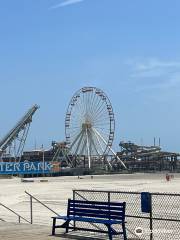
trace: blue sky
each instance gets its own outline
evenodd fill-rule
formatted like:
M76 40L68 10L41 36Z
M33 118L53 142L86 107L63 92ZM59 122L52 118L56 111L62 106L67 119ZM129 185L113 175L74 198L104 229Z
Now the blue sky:
M174 0L85 0L36 0L26 1L2 0L0 10L0 93L1 106L0 137L2 137L35 102L41 107L34 116L29 135L26 148L34 148L35 140L38 145L50 146L52 140L64 141L64 123L65 113L69 102L75 91L84 86L95 86L102 89L109 96L114 109L116 121L116 127L114 147L117 151L119 140L130 140L138 143L153 144L153 137L161 137L162 146L165 150L180 151L180 109L179 105L180 97L180 33L179 29L180 21L180 0Z

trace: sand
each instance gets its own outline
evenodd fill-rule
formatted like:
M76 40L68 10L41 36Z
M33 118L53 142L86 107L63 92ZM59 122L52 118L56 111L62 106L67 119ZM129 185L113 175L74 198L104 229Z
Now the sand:
M0 179L0 203L4 204L24 217L28 220L30 220L30 197L24 192L27 191L58 213L62 214L66 214L66 207L67 199L72 197L72 190L75 189L104 190L127 191L134 191L143 192L141 191L159 192L180 193L180 174L174 174L174 177L171 181L167 182L165 178L165 174L138 174L123 174L94 176L92 180L90 176L82 176L79 180L77 176L57 177L49 178L51 177L43 178L49 181L47 182L41 182L42 178L34 178L34 182L21 182L21 178L4 179ZM39 224L51 224L50 217L55 215L52 212L35 201L33 201L33 222ZM1 220L8 221L17 221L19 218L9 211L0 206Z

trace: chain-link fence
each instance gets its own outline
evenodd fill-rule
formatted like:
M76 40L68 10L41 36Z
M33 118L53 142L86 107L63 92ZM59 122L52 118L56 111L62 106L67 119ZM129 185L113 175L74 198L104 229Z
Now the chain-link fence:
M77 200L107 201L115 201L126 202L126 226L128 238L132 240L138 239L151 240L176 240L180 239L180 194L154 193L150 193L151 197L151 201L152 205L150 213L146 213L142 212L141 205L141 192L130 192L108 191L84 190L73 190L73 198ZM104 227L93 224L95 228ZM78 224L85 224L83 223L75 223Z

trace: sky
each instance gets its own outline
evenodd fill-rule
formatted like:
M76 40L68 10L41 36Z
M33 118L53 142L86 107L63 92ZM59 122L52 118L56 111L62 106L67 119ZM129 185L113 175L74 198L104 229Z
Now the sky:
M161 138L161 144L164 150L180 152L180 51L180 16L179 12L180 6L180 0L63 0L0 0L0 99L1 103L0 132L0 138L8 132L32 105L37 104L41 107L34 115L25 149L33 149L35 145L39 146L43 144L46 148L50 147L52 140L61 141L65 140L64 120L67 107L72 96L79 89L85 86L92 86L102 89L108 96L114 109L116 124L115 137L113 149L118 150L119 141L131 141L141 144L153 145L153 138Z

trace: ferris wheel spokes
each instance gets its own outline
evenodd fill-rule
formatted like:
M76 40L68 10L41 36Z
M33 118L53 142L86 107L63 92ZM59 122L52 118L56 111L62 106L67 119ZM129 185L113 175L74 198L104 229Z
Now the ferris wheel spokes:
M82 133L82 131L81 131L74 140L71 145L69 149L69 151L70 151L72 147L73 147L81 135Z
M83 131L79 139L79 141L77 145L77 148L74 154L76 156L78 152L80 146L83 138Z
M95 144L94 139L93 139L91 131L90 132L90 138L95 150L96 150L97 155L100 156L101 154L97 148ZM101 149L103 153L103 148L101 148Z

